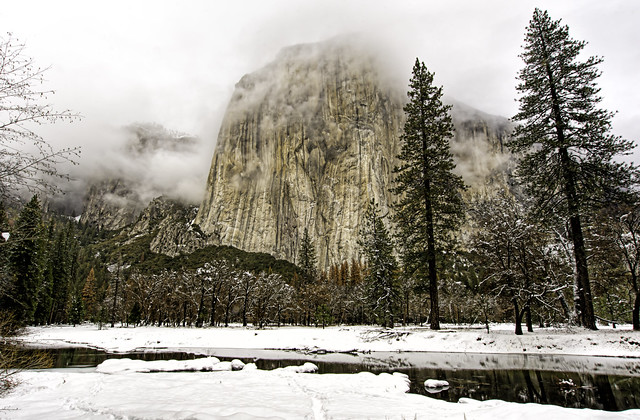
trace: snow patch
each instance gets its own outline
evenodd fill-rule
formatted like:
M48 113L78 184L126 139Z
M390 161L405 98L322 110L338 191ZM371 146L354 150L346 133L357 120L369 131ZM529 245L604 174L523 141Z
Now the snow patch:
M314 373L318 371L318 367L314 364L310 362L307 362L300 366L288 366L280 369L282 369L288 371L299 373Z
M232 362L221 362L217 357L207 357L191 360L180 361L176 360L164 360L154 361L134 360L126 358L118 359L108 359L96 367L96 371L100 373L112 374L134 372L142 373L159 372L185 372L208 371L215 371L232 370Z
M449 387L449 382L445 380L427 379L423 385L427 388L440 388Z
M199 372L257 370L256 364L252 363L246 364L239 359L235 359L231 361L221 361L215 357L205 357L191 360L177 361L179 360L163 360L155 361L133 360L128 358L114 359L109 359L103 362L95 368L98 373L108 374L139 373L174 372ZM298 373L313 373L317 372L318 368L315 364L308 362L298 366L289 366L279 369L280 370Z

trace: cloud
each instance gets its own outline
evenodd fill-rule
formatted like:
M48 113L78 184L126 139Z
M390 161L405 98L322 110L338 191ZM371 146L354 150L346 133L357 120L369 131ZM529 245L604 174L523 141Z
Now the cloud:
M56 205L69 213L77 214L82 211L84 196L91 185L107 179L121 179L132 193L127 197L136 197L139 201L135 207L142 208L154 198L162 195L191 204L199 204L204 190L210 156L202 151L204 147L201 139L171 130L155 123L135 123L125 127L99 130L94 132L92 153L83 160L83 164L68 168L74 181L62 186L66 194L56 200ZM121 196L113 196L112 200L123 200Z
M360 33L384 47L384 59L405 92L414 59L418 56L436 76L436 83L444 86L445 94L491 114L511 117L517 109L515 86L524 31L535 6L548 9L552 17L569 25L572 36L589 42L585 53L605 56L600 82L605 108L619 111L614 121L614 131L630 139L640 140L640 104L631 93L640 83L640 73L635 70L640 63L640 31L636 30L640 3L621 0L601 1L504 0L447 2L416 0L393 2L378 0L338 0L306 1L288 0L227 2L154 0L97 2L36 0L3 4L0 25L27 44L27 52L42 66L52 65L45 77L57 93L50 99L57 108L75 110L85 116L80 123L42 128L42 135L56 147L81 146L84 154L73 174L81 178L100 169L102 161L114 162L122 156L122 127L141 121L150 121L201 138L200 159L174 161L162 153L145 163L145 170L166 169L149 178L160 179L166 172L180 182L182 192L190 190L191 182L200 182L202 192L223 114L239 78L266 65L286 46L323 40L345 33ZM128 161L120 164L133 172L139 165ZM191 174L202 173L198 181Z

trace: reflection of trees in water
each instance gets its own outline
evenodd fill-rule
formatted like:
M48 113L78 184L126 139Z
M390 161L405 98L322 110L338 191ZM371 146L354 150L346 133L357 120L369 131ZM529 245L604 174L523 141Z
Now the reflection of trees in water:
M614 411L640 407L640 398L635 395L635 390L640 389L640 378L632 377L597 375L568 372L557 372L525 370L466 370L446 371L431 369L411 369L403 372L408 373L412 380L412 392L424 394L443 400L455 402L462 398L471 398L479 400L500 399L513 402L551 404L575 408L589 408ZM447 380L450 385L449 389L437 394L428 394L421 385L428 378Z
M548 402L545 390L544 383L542 379L540 371L535 371L535 378L537 382L537 387L531 378L531 371L523 371L524 380L526 384L528 401L531 402L542 403L546 403Z
M51 355L54 361L52 368L81 367L94 367L108 359L115 358L126 358L138 360L152 361L157 360L190 360L199 357L203 357L192 353L178 352L168 352L154 351L142 352L120 353L108 353L100 350L83 348L64 348L60 349L49 349L45 351Z

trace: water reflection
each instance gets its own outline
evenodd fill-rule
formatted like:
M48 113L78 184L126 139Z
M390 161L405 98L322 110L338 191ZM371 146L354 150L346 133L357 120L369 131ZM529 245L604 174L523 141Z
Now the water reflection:
M488 371L466 370L449 371L443 370L413 369L407 373L412 377L412 392L423 393L420 384L431 377L448 381L450 385L449 389L438 394L429 394L433 397L449 401L456 401L460 398L467 397L479 400L496 399L524 403L530 402L560 405L565 407L598 409L614 411L640 407L640 399L634 394L640 388L640 378L610 375L596 375L587 373L517 370L492 370Z
M96 366L108 358L127 358L145 360L185 360L212 354L222 360L241 359L246 363L253 362L261 369L269 370L310 361L318 365L320 374L370 372L401 372L407 374L411 380L411 392L453 402L465 397L480 400L497 399L522 403L532 402L576 408L589 408L613 411L640 408L640 396L636 395L640 388L639 359L600 358L569 356L557 356L523 357L519 355L463 355L418 353L392 354L377 353L357 356L341 354L311 355L284 351L237 349L195 349L176 351L168 349L115 354L87 348L46 349L54 357L54 368L75 368ZM449 388L438 393L429 393L423 386L426 379L446 380L450 384Z

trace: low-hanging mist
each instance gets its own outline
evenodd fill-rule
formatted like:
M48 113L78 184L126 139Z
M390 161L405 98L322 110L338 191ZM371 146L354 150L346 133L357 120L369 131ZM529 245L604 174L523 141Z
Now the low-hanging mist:
M135 217L156 197L162 196L179 201L185 204L196 204L201 200L205 184L207 162L209 157L202 151L207 149L198 138L185 134L171 131L156 123L136 123L122 128L98 134L100 147L95 147L91 155L81 161L77 167L73 168L72 175L75 181L71 183L64 198L58 198L55 202L58 207L63 207L68 214L83 213L82 220L111 229L116 229L134 221ZM119 213L118 220L112 220L114 213Z

